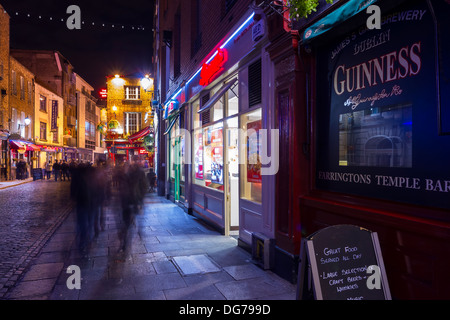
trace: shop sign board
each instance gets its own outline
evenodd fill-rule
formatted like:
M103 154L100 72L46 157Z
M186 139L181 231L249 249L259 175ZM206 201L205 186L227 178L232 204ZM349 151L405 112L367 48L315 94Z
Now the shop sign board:
M317 46L317 143L320 147L317 153L316 187L320 189L420 205L450 209L450 171L446 159L450 159L450 148L444 147L450 145L450 123L450 83L439 80L450 75L449 42L448 32L436 32L437 28L449 24L450 4L442 0L431 2L417 0L405 2L389 12L382 12L381 29L370 30L364 25L337 37L330 31L324 41L311 44Z
M241 23L236 25L236 29L230 31L228 36L224 38L221 42L217 44L218 49L205 58L205 62L202 67L187 83L186 96L186 101L200 92L208 85L229 69L236 65L241 59L247 55L266 37L265 28L266 19L263 17L257 22L254 21L255 14L253 13L249 16L245 15ZM260 25L254 29L253 28L256 24ZM253 36L255 31L255 39Z
M304 239L302 247L298 284L298 299L333 300L392 300L378 238L376 233L354 225L335 225L323 229Z
M223 71L223 67L228 59L227 54L227 50L219 48L216 53L213 59L208 63L204 63L201 70L200 75L200 82L199 80L200 85L205 86L209 85L213 81L215 77Z

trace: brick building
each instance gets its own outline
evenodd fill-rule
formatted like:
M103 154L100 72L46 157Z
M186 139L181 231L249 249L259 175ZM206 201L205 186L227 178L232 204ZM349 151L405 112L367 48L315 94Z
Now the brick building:
M10 135L11 160L11 176L13 180L16 176L16 168L18 163L22 160L27 163L28 174L30 174L29 168L34 164L32 160L36 155L38 148L28 147L24 141L33 141L34 113L34 89L35 75L15 59L12 55L10 58L10 78L11 82L10 91Z
M153 79L146 75L133 74L135 75L116 75L107 77L107 120L108 124L107 143L110 158L118 163L131 160L136 156L143 160L147 155L139 139L150 133L150 128L153 128L153 123L152 102L154 95ZM138 138L135 141L134 137Z
M83 79L80 75L76 74L77 103L78 137L76 154L67 154L68 159L74 158L79 160L93 162L98 159L107 160L104 157L103 138L100 133L96 128L101 118L100 115L100 109L97 104L97 98L92 96L93 87Z
M63 99L52 90L45 83L41 83L40 80L35 80L35 102L34 125L34 140L37 146L41 148L35 167L44 168L46 163L50 162L53 164L55 160L61 160L63 156Z
M64 145L68 148L72 148L77 147L76 115L76 76L74 72L74 68L70 62L58 51L44 50L33 50L11 49L11 55L13 56L36 75L40 82L45 84L53 91L63 98L64 104L64 132L66 136L64 139ZM71 134L66 134L70 131Z
M8 14L0 4L0 181L7 179L8 175L9 160L8 157L8 144L7 140L9 136L9 89L10 85L9 68L9 54L10 46L9 48L10 34L10 23L9 25L10 18Z

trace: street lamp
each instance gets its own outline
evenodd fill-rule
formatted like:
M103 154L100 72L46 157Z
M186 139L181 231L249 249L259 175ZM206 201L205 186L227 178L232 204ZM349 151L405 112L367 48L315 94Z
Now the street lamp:
M31 121L31 118L30 120L27 116L24 120L24 124L20 124L19 122L18 126L18 130L22 129L21 128L21 127L25 127L29 125L30 125Z
M148 74L143 78L142 78L140 82L143 89L147 92L149 89L153 87L153 79L150 78Z

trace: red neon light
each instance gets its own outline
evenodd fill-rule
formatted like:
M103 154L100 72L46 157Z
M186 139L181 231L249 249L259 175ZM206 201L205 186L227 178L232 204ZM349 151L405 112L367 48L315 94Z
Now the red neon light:
M200 79L199 84L203 86L205 86L211 83L217 74L218 75L223 69L223 67L225 63L228 59L227 51L224 49L218 49L217 53L213 60L208 64L207 63L203 64L200 75Z
M99 93L100 93L100 97L103 98L107 98L107 90L105 89L101 89Z

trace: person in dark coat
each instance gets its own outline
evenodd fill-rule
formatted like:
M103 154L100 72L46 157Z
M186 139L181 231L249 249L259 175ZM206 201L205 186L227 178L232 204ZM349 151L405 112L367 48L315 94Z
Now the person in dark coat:
M66 180L66 178L67 176L67 180L70 181L69 171L69 167L68 163L64 160L63 159L61 166L61 180Z
M55 160L55 162L53 166L53 169L55 181L57 181L58 177L60 177L61 166L58 162L58 160ZM60 179L61 181L61 178Z
M84 257L88 257L91 240L93 233L94 209L95 205L94 192L95 185L93 182L94 177L93 168L85 164L80 164L74 170L71 182L71 197L76 201L77 223L77 243L80 254Z

